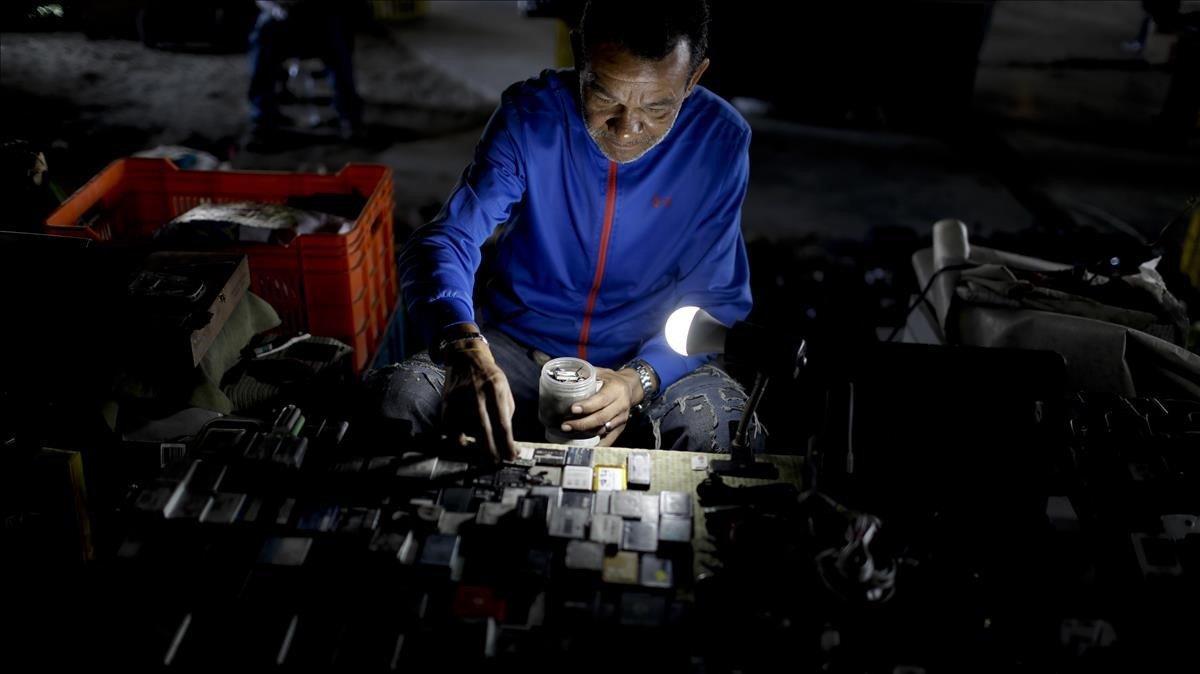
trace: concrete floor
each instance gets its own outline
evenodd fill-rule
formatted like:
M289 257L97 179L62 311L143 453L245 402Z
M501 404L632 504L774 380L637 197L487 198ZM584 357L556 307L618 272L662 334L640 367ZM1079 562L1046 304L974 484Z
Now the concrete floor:
M982 52L976 96L979 115L996 121L1001 137L1045 176L1051 197L1073 212L1102 213L1144 231L1154 230L1200 189L1200 164L1195 153L1155 152L1135 141L1158 109L1167 84L1166 73L1106 71L1048 71L1023 65L1073 58L1128 59L1120 44L1135 34L1142 16L1138 3L1100 2L1057 3L998 2ZM1022 230L1034 224L1034 218L984 166L935 140L878 132L835 130L755 117L751 187L743 215L747 236L785 239L808 235L860 239L877 226L901 226L923 231L936 219L951 216L968 221L978 233ZM494 102L507 85L554 65L554 22L519 18L510 2L431 2L428 20L394 29L397 39L430 63ZM462 166L453 157L468 157L470 133L421 146L421 156L441 155L436 161L449 189ZM1146 58L1165 58L1164 39L1152 39ZM1117 142L1107 142L1105 126L1121 127ZM422 183L438 182L423 165ZM1099 126L1092 138L1077 136Z

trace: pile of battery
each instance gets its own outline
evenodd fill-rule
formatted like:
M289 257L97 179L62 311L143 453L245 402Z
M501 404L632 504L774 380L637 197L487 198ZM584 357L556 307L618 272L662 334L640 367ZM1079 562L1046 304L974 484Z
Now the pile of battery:
M311 662L385 669L408 662L446 659L445 643L458 659L501 657L523 651L521 644L580 643L579 629L680 633L690 613L694 507L692 493L651 491L651 456L635 450L618 466L596 462L599 451L584 447L526 447L512 462L482 466L424 454L372 455L347 436L346 424L322 420L309 423L293 408L258 426L216 425L206 430L184 458L132 494L116 561L138 571L124 575L126 586L164 608L154 620L144 620L146 633L162 635L158 642L124 637L154 661L214 665L215 652L242 662L284 665ZM167 601L161 599L164 583L188 587ZM334 614L340 627L326 627Z

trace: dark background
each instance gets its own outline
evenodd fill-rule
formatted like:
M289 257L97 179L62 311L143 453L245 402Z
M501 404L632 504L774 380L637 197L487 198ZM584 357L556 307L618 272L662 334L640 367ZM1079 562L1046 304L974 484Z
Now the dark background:
M736 104L752 124L751 183L742 218L753 271L756 322L804 331L817 328L854 342L891 331L915 288L908 256L927 243L932 222L949 216L967 222L973 242L1109 271L1128 270L1161 252L1159 233L1200 191L1197 130L1165 124L1161 114L1173 76L1200 79L1197 72L1177 73L1177 37L1153 24L1141 49L1132 45L1147 14L1140 2L1021 2L751 3L714 0L710 72L702 82ZM367 141L345 144L321 125L284 148L246 149L248 66L244 41L258 11L250 1L164 2L125 0L57 3L5 2L0 48L0 137L26 139L46 153L53 182L67 194L114 159L160 145L182 145L211 153L231 168L334 172L347 161L386 163L394 169L398 240L435 213L469 159L483 125L504 88L545 68L567 65L563 23L536 14L570 14L579 3L453 2L377 2L355 5L357 85L366 102ZM328 82L317 81L308 100L285 109L294 116L331 118ZM1175 283L1176 295L1191 300L1193 290ZM1200 10L1200 3L1185 2L1182 11Z

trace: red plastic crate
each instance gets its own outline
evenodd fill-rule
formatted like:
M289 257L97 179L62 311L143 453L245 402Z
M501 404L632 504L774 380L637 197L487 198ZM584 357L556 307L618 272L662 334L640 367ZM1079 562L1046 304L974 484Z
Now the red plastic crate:
M285 329L333 337L355 347L355 370L360 371L367 365L387 326L387 310L394 306L399 292L394 264L392 172L386 165L349 164L333 175L268 172L232 172L184 171L167 159L129 158L115 161L66 200L46 221L46 233L88 238L100 241L147 241L159 227L199 204L240 201L285 202L288 197L335 193L348 194L356 191L368 198L351 231L344 235L321 233L300 236L288 246L269 244L239 244L230 248L248 255L253 291L271 304L280 315Z

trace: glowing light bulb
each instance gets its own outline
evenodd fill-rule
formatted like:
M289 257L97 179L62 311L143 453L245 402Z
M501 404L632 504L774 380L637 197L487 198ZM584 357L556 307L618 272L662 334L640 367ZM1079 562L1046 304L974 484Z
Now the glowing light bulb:
M666 324L665 333L668 344L675 352L682 356L688 356L688 337L695 315L701 310L697 306L687 306L678 309L671 314Z

